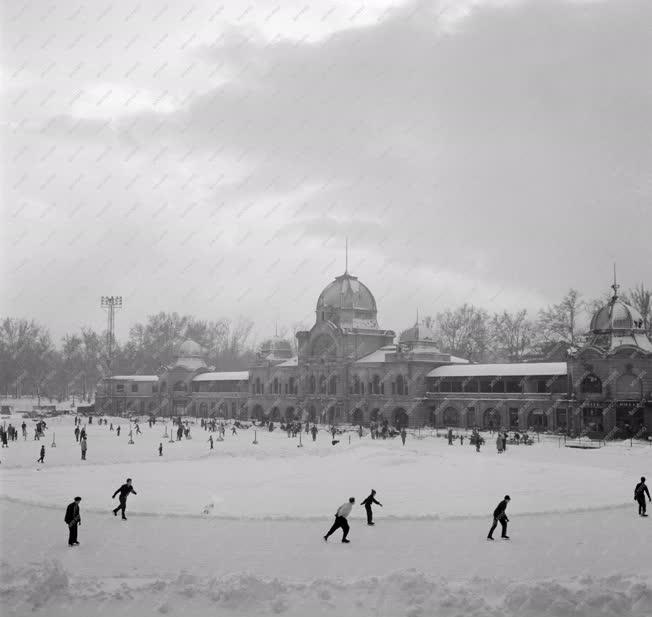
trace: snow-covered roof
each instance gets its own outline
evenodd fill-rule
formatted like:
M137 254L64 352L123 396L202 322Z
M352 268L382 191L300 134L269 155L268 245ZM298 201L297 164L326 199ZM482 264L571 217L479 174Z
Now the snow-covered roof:
M277 365L276 368L281 367L294 367L298 366L298 358L299 357L295 356Z
M521 363L499 364L484 364L448 365L439 367L428 373L428 377L452 377L489 376L493 377L500 376L512 376L567 375L567 366L565 362L551 362L549 363Z
M227 372L207 372L199 374L192 379L193 382L208 381L248 381L249 377L249 371L229 371Z
M112 380L129 381L154 382L159 381L159 377L156 375L116 375L108 378Z
M388 345L378 349L371 353L357 360L356 363L381 363L386 362L386 354L391 353L396 351L396 345Z

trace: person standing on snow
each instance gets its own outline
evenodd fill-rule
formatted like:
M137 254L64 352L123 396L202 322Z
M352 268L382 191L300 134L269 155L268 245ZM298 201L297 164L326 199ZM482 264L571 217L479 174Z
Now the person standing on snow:
M213 436L211 435L210 434L208 442L210 443L210 450L212 450L214 449L214 445Z
M405 445L407 433L405 428L402 428L402 429L400 433L403 447Z
M317 428L314 424L313 427L311 429L312 438L313 442L316 441L317 432L318 432Z
M67 507L64 519L65 523L68 525L69 531L69 538L68 543L70 547L80 545L77 539L78 527L81 523L79 504L81 497L77 496L72 503L70 503Z
M37 463L44 463L45 451L45 447L46 446L42 445L40 451L40 455L38 461L37 459Z
M488 540L493 540L492 534L497 526L498 522L500 522L502 529L501 537L505 539L510 539L507 535L507 524L509 520L506 515L506 508L510 500L510 495L505 495L504 499L498 504L493 513L493 523L491 528L487 537Z
M76 442L79 442L79 437L80 431L79 426L76 426L74 432L76 440Z
M383 508L382 504L375 499L376 491L372 488L370 495L365 499L361 503L365 508L367 519L367 525L374 525L373 518L372 508L372 504L376 504Z
M647 517L646 510L646 506L645 497L647 494L648 500L652 501L647 485L645 484L646 478L641 476L641 481L636 485L634 493L634 498L638 503L638 511L639 515L643 517Z
M163 450L162 441L160 444L159 442L158 453L159 451L159 456L162 456Z
M87 444L87 440L85 435L81 440L80 445L81 443L81 460L86 460Z
M335 520L332 526L328 532L323 538L325 542L337 529L341 528L343 532L341 543L347 543L351 542L347 538L349 531L349 526L347 518L351 511L356 498L350 497L348 501L339 507L335 515Z
M130 493L137 494L132 485L132 481L129 477L125 483L118 489L114 493L112 497L113 499L119 492L119 506L113 510L114 516L117 516L117 512L122 509L122 520L127 520L125 515L127 498Z

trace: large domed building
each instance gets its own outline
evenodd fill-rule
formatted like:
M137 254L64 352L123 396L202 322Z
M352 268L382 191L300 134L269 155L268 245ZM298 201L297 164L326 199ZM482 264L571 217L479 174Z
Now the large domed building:
M616 284L612 298L594 314L585 346L570 354L567 361L499 364L476 364L441 351L434 331L418 318L396 338L395 331L379 327L376 301L370 288L347 271L325 286L316 299L314 326L296 333L296 344L275 334L262 342L252 366L245 371L217 371L206 365L203 348L190 339L181 342L174 363L159 375L118 375L107 380L95 399L99 409L109 413L148 413L168 415L194 415L263 420L298 420L325 423L378 424L516 430L552 430L570 433L620 436L645 435L652 422L652 345L640 314L619 296Z

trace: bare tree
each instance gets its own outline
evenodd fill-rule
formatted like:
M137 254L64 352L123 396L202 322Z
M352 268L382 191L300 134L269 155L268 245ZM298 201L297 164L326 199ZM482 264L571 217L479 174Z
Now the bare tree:
M533 350L535 342L535 327L532 321L527 317L527 309L512 313L505 311L501 314L495 314L491 322L492 337L495 342L495 351L498 355L498 359L505 361L515 362L523 360L525 355Z
M579 326L585 305L578 291L571 288L558 304L553 305L539 311L539 317L537 325L538 333L541 337L540 348L548 355L552 355L552 350L565 351L571 348L575 348L581 345L584 339Z
M639 285L624 295L624 299L636 309L640 313L643 320L643 326L648 333L648 334L652 335L652 292L643 285L645 284L641 283Z
M436 315L436 331L442 351L474 361L484 361L490 344L489 317L486 311L477 308L472 305L465 304L452 311L449 309Z

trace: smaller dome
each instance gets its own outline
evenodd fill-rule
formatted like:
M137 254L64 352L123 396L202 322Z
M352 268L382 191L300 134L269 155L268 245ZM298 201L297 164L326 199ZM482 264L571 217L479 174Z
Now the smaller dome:
M287 354L292 355L292 346L289 341L278 336L275 336L263 342L260 347L260 353L266 356L272 354L276 356L285 357Z
M610 332L614 330L643 331L643 319L640 313L615 295L608 304L597 311L592 318L590 328L593 333L603 333Z
M347 271L344 274L337 277L321 292L317 302L317 311L320 311L327 307L351 309L365 311L375 314L377 310L375 300L371 292L366 285L359 281L357 277L350 275Z
M431 328L422 323L417 322L415 325L401 332L399 339L399 343L429 342L435 342L435 335Z
M203 351L201 346L197 343L191 339L187 339L179 346L178 353L178 357L193 357L202 356Z

